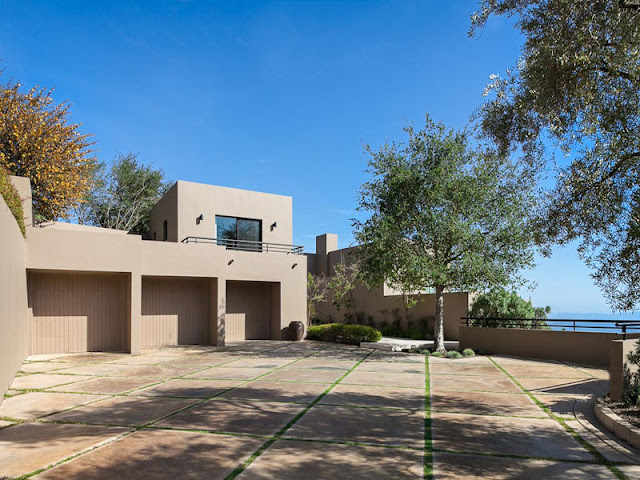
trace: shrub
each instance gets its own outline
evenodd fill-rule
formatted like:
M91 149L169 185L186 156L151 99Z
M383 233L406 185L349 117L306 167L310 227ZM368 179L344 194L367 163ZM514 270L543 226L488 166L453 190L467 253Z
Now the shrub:
M462 354L461 356L460 352L454 351L450 351L446 353L446 358L456 359L461 358L462 358Z
M426 356L430 356L431 354L431 352L429 350L425 349L421 351L422 354Z
M443 357L442 353L436 351L432 353L431 352L431 356L436 357Z
M8 172L4 168L0 167L0 192L10 210L17 222L24 238L25 235L25 229L22 204L18 192L11 182Z
M475 352L471 349L469 348L467 348L462 351L462 355L465 357L471 357L475 356Z
M382 334L377 330L371 327L364 325L331 323L333 324L318 325L309 327L306 339L358 345L361 342L377 342L382 338Z
M640 340L639 338L635 349L628 354L627 359L630 364L636 367L635 372L631 371L625 363L624 368L624 385L623 402L630 405L640 406Z

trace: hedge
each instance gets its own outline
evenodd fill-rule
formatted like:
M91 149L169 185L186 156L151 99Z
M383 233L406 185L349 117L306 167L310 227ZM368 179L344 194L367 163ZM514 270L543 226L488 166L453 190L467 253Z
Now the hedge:
M381 332L369 326L354 324L346 324L332 323L330 324L319 325L309 327L307 334L307 339L312 340L350 344L358 345L361 342L378 342L382 337Z
M23 237L26 235L24 221L22 203L18 192L11 182L9 175L5 168L0 167L0 192L11 212L15 218L22 233Z

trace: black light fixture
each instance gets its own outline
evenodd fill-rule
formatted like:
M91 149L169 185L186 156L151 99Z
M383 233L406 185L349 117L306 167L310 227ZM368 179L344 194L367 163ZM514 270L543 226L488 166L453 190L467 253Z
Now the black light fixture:
M196 224L199 225L204 219L204 215L201 213L196 219Z
M292 269L294 269L298 264L299 263L295 263L292 265Z
M277 222L273 222L275 223L271 224L270 229L272 232L277 226Z
M228 265L231 265L234 261L234 259L230 259L228 263Z

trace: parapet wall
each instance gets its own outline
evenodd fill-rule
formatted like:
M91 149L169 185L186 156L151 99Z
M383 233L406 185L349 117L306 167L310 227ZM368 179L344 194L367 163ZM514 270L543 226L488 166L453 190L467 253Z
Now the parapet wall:
M0 343L0 404L4 398L4 394L12 383L16 373L28 353L28 341L29 323L27 303L26 262L26 245L16 221L2 197L0 197Z

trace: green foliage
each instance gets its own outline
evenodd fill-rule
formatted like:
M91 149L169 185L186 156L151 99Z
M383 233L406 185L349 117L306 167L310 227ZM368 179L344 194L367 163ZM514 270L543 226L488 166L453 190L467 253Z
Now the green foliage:
M488 100L479 112L480 125L485 135L495 141L502 152L521 151L524 158L535 171L547 167L558 172L555 186L548 191L540 212L540 242L547 242L547 254L554 243L564 244L580 238L579 253L591 268L593 278L602 289L612 306L619 310L632 310L640 304L640 128L640 11L637 2L614 0L583 1L567 0L482 0L480 11L472 17L471 34L482 31L490 14L513 18L525 40L515 66L507 70L504 76L493 75L487 89ZM568 159L555 169L560 152Z
M23 236L24 238L26 236L23 213L23 209L20 197L18 192L11 182L9 175L5 168L0 166L0 194L3 198L17 222Z
M640 406L640 338L635 349L635 350L629 353L627 357L627 362L635 367L633 372L625 363L624 370L624 383L623 402L630 405Z
M475 321L471 324L491 326L499 326L505 328L543 328L548 326L544 320L550 312L550 307L533 307L531 300L526 300L521 297L514 291L509 291L503 288L498 288L479 295L475 300L469 312L469 317L486 318L506 318L529 319L521 321L517 325L491 320L489 325L487 322Z
M331 323L331 324L318 325L309 327L307 334L307 339L312 340L350 344L358 345L361 342L377 342L382 338L382 334L377 330L371 327L363 325Z
M93 186L92 170L96 162L91 147L90 135L79 133L80 125L71 122L70 105L67 101L56 103L52 96L54 90L37 87L24 91L21 84L12 80L0 85L0 167L4 167L13 175L29 178L31 183L34 219L38 221L68 218L70 210L80 203Z
M327 285L326 278L321 275L319 276L308 273L307 278L307 314L308 326L316 318L317 314L316 305L317 303L326 301L327 289Z
M343 261L335 265L333 275L329 276L327 280L327 287L331 295L331 301L335 308L339 311L344 307L346 309L345 318L351 322L357 322L359 315L357 308L357 301L354 293L356 288L361 285L360 276L360 271L358 263L348 258Z
M137 155L130 153L125 155L119 153L110 166L101 163L94 172L97 186L88 196L85 203L77 210L78 222L108 228L118 229L146 235L149 231L149 217L152 208L167 190L170 184L165 180L163 171L142 163L137 159Z
M471 349L469 348L467 348L462 351L462 355L465 357L473 357L475 356L475 352Z
M448 351L446 354L446 358L454 359L458 359L464 357L459 353L461 352L453 351Z
M377 151L368 146L370 180L361 186L358 210L368 213L368 220L354 222L356 240L363 246L357 252L363 276L368 284L387 284L404 292L421 291L434 287L436 294L435 342L438 350L444 350L442 296L445 290L471 291L522 282L519 270L533 266L533 248L528 218L533 205L533 193L525 173L503 156L484 146L471 147L469 132L456 131L434 122L427 115L425 128L416 132L410 125L404 129L408 137L406 144L386 144Z
M419 352L426 356L430 356L431 354L431 353L428 349L424 349Z
M442 353L438 351L435 351L431 353L431 356L440 358L443 357L443 353Z

